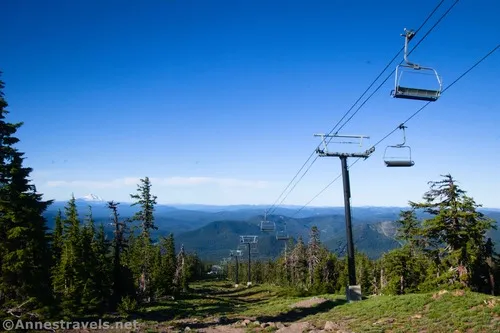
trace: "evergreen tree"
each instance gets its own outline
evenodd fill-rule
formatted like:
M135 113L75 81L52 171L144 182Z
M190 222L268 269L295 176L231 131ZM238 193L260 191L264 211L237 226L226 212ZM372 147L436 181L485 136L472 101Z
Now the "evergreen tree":
M299 235L298 241L291 253L290 262L292 273L292 283L299 288L305 287L306 283L307 272L307 268L306 247L301 237Z
M92 210L89 205L89 212L86 218L86 222L82 229L81 238L82 256L81 254L82 276L83 285L82 296L82 308L88 313L92 313L103 312L105 300L104 297L105 293L101 285L103 281L98 279L103 278L102 273L98 270L102 268L98 260L98 256L96 244L96 233L94 221L92 215Z
M460 189L454 178L450 174L442 176L443 180L430 182L430 190L424 194L424 201L420 203L409 202L412 207L422 209L435 217L423 221L422 235L426 241L427 250L432 253L437 264L447 270L446 278L467 287L471 286L471 274L481 263L482 252L485 248L485 233L495 227L493 221L477 210L481 205L476 204L473 198L466 195L464 190Z
M3 94L4 83L0 80L0 309L12 309L14 306L17 313L24 313L41 308L51 303L50 272L51 256L49 246L49 237L47 231L46 221L42 214L53 201L43 201L41 194L37 193L35 185L31 184L29 179L32 169L23 165L25 155L14 146L20 140L14 136L22 123L9 123L5 120L8 113L6 109L8 105Z
M99 305L97 309L101 315L110 305L110 299L112 295L112 284L111 277L113 261L109 254L110 254L110 243L106 238L104 227L105 226L101 224L98 229L92 244L92 249L96 260L95 265L94 278L96 283L95 287L99 296Z
M74 315L80 313L81 309L82 294L84 286L85 277L82 253L82 232L80 229L80 222L74 196L71 197L65 208L65 220L63 221L64 239L60 262L59 262L53 278L54 289L59 299L63 314L70 318Z
M162 257L164 260L164 264L162 267L162 277L163 290L167 293L173 293L174 289L174 284L173 286L176 270L176 264L175 243L173 234L171 233L167 238L163 237L160 245L164 253Z
M126 224L127 220L121 221L119 216L118 209L119 203L110 200L107 204L112 213L112 225L114 229L114 238L112 244L112 270L111 274L112 292L111 307L116 308L121 301L123 297L128 296L133 287L133 283L131 280L131 271L124 265L122 256L128 247L128 241L126 233L128 229Z
M143 178L145 179L140 179L141 184L138 185L136 194L132 194L130 195L132 199L137 200L131 205L133 206L140 205L140 210L132 216L132 220L141 222L141 231L149 240L151 230L156 230L158 229L154 222L154 212L157 196L151 194L151 189L152 185L148 177Z
M421 232L421 224L417 218L414 210L404 210L400 212L400 219L396 222L399 224L396 237L405 244L409 244L408 245L412 253L419 247L422 245Z
M307 258L309 278L309 286L313 285L314 276L314 272L316 267L319 263L321 259L320 256L321 244L319 231L317 226L313 226L310 231L310 237L307 249Z
M182 290L182 291L186 292L187 290L187 282L186 259L186 255L184 249L184 245L182 244L179 252L176 259L176 270L174 278L174 283L178 291Z
M55 274L55 270L57 269L57 266L60 262L64 243L63 238L63 219L61 210L59 209L57 214L55 218L55 225L54 230L52 234L52 243L51 247L52 251L52 265L53 269L52 274Z
M132 194L130 195L132 199L136 200L131 206L140 205L140 210L132 216L132 220L141 222L141 233L137 240L133 249L134 254L137 258L141 258L140 266L139 287L139 291L142 297L149 300L152 295L149 287L153 266L153 248L151 245L151 230L158 230L154 223L154 211L157 197L151 193L151 187L152 185L148 177L140 180L141 184L138 185L136 194Z

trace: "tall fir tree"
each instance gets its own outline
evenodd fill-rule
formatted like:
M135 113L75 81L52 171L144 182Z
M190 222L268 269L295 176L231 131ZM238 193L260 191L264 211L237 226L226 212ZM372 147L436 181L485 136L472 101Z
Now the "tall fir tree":
M54 275L61 258L64 244L63 237L63 219L61 210L59 209L54 221L54 230L52 234L51 242L52 262L51 268L53 266L52 273Z
M434 217L424 220L422 226L422 235L427 244L426 248L433 256L437 265L441 267L448 272L440 279L451 280L466 287L479 287L471 285L473 272L477 267L482 265L481 258L486 242L485 235L488 230L495 228L494 221L477 210L481 205L476 204L473 198L467 196L465 191L460 188L451 174L442 175L442 180L429 182L431 188L423 196L424 201L419 203L409 202L413 209L422 209Z
M131 281L131 275L130 270L124 263L123 255L128 248L128 240L127 235L128 229L127 224L128 220L121 221L118 211L118 207L119 203L112 201L107 203L112 215L112 221L111 223L114 229L114 236L112 244L112 261L111 278L112 288L111 292L112 296L110 304L111 308L116 308L124 297L129 295L133 287L133 281Z
M184 245L182 244L179 252L176 259L176 270L174 278L174 283L177 291L181 291L186 292L187 290L187 277L186 256L184 248Z
M81 313L82 292L84 285L84 271L85 267L82 262L82 232L80 228L80 222L75 199L73 195L65 207L65 216L63 230L64 239L60 262L58 264L53 277L54 289L59 300L63 316L70 319L73 315Z
M141 183L137 185L137 193L129 195L136 201L131 205L134 206L138 205L141 209L132 216L132 221L139 221L141 232L135 243L132 251L134 256L140 260L139 269L140 274L138 278L139 282L139 291L142 299L150 300L152 295L152 291L150 287L151 280L154 263L153 262L155 257L151 239L151 231L158 229L154 222L154 213L157 197L151 193L152 184L147 176L143 179L139 179Z
M321 244L320 237L320 233L317 226L313 226L310 231L309 240L306 253L307 253L308 272L309 280L309 286L312 286L314 281L314 274L316 266L318 265L321 259L320 256Z
M23 123L10 123L6 121L7 109L8 104L4 98L4 83L0 79L0 309L9 312L25 313L39 309L51 303L50 272L51 255L49 245L50 240L47 230L46 221L42 215L52 202L42 200L42 194L37 193L36 188L29 180L32 169L24 166L24 153L20 152L15 146L20 140L14 136Z
M163 237L160 244L163 253L162 258L163 258L162 273L162 277L161 281L162 285L162 289L167 293L174 293L174 281L177 262L176 264L175 244L174 237L171 232L167 238Z

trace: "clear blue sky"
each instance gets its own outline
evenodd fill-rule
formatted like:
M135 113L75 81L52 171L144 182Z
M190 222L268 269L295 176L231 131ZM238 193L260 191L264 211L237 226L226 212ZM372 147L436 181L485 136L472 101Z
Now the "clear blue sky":
M253 204L272 204L319 141L312 133L328 132L403 44L402 28L417 28L439 1L254 1L200 1L177 0L145 1L49 1L3 0L2 5L0 67L12 121L24 121L19 148L26 153L28 165L34 168L33 180L46 199L67 200L73 191L77 198L91 192L109 200L127 201L139 177L150 176L160 203ZM451 173L478 202L490 207L499 207L500 126L500 55L498 51L408 124L408 139L416 165L412 168L386 168L382 160L383 145L368 159L351 169L352 205L405 205L408 200L419 200L428 187L427 181L439 179L440 174ZM446 86L498 43L500 3L495 0L461 1L409 58L438 70ZM392 77L343 130L345 134L369 134L373 144L425 103L391 99ZM340 172L340 161L333 158L320 158L284 203L303 205ZM343 205L342 189L340 180L311 205ZM454 1L448 0L424 28L424 33ZM383 144L397 143L400 138L397 132Z

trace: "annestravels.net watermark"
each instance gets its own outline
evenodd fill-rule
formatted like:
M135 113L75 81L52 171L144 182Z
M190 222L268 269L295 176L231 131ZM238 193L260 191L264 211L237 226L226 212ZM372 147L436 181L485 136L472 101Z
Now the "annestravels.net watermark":
M78 322L69 322L61 320L59 321L24 321L20 319L15 320L6 320L2 322L1 328L7 331L14 330L60 330L89 329L97 330L116 329L133 330L137 328L137 323L135 320L131 322L112 322L102 321L100 318L98 321Z

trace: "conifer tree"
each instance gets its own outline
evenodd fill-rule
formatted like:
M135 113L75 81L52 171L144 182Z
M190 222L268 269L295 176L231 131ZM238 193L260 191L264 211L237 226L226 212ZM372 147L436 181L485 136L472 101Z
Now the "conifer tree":
M414 210L404 210L400 212L400 218L398 221L397 239L403 241L403 243L408 245L412 253L419 247L422 245L422 240L420 236L421 232L421 224L417 218Z
M313 226L310 231L310 236L308 245L307 250L307 258L309 278L308 282L311 287L313 284L315 268L319 263L321 259L320 256L321 244L319 231L317 226Z
M136 194L132 194L130 195L132 199L137 200L131 205L133 206L140 205L140 210L132 216L132 220L139 221L141 222L141 233L145 235L149 240L151 230L156 230L158 229L154 222L154 211L157 197L151 193L151 189L152 185L148 177L143 178L145 179L140 179L141 184L138 185Z
M59 262L53 278L54 288L60 301L60 305L64 316L70 317L80 313L81 309L82 294L84 286L84 269L82 253L82 232L80 229L80 223L75 199L73 195L65 207L65 217L63 229L64 239L60 262Z
M129 269L124 265L122 256L124 252L128 247L128 240L126 236L127 230L127 220L121 221L119 216L118 209L119 203L111 201L107 203L112 213L112 225L114 229L114 238L112 244L112 270L111 274L112 294L111 307L115 309L125 295L127 297L133 283L129 280L131 275Z
M477 204L472 197L467 196L465 191L460 188L451 174L443 175L443 180L429 182L430 190L424 194L424 201L420 203L409 202L412 207L422 209L435 217L423 221L422 235L427 243L427 249L433 254L437 264L447 266L442 268L452 272L449 278L467 287L471 286L471 274L478 265L480 265L481 252L485 247L485 233L495 227L494 222L476 209L482 206Z
M292 270L292 283L299 287L303 287L306 285L307 269L306 247L301 237L299 236L297 243L291 253L290 261L290 265Z
M187 283L186 260L186 256L184 248L184 245L182 244L179 252L176 259L176 270L174 278L174 283L178 291L182 290L182 291L186 292L187 290Z
M110 256L110 243L106 238L104 226L101 224L98 229L94 240L92 244L92 250L93 250L96 262L94 277L96 284L95 288L100 296L99 297L100 306L97 308L98 312L102 314L110 305L110 299L112 294L111 290L112 286L111 276L113 260Z
M0 80L0 246L0 310L8 311L14 307L17 313L24 313L41 308L51 303L50 272L51 256L49 246L49 237L47 231L46 221L42 214L53 201L43 201L41 194L37 193L36 188L29 180L32 169L24 166L24 153L20 152L15 146L20 140L14 136L22 123L9 123L5 120L8 113L6 109L8 105L3 94L4 83Z
M94 221L92 215L92 210L89 205L89 212L86 218L86 222L82 229L81 244L82 249L81 260L82 270L81 272L83 285L82 296L82 307L86 312L95 313L103 311L104 301L104 291L101 284L103 281L99 279L103 277L99 271L101 266L98 260L98 255L96 245L96 233Z
M167 293L171 293L175 290L173 285L176 271L176 263L175 244L174 237L171 232L167 238L163 237L160 244L161 247L164 252L163 256L162 256L164 264L162 267L162 280L163 290Z
M140 180L141 184L138 185L136 194L132 194L130 195L132 199L136 200L131 206L140 205L140 210L132 216L132 220L140 222L141 233L136 241L133 251L133 256L140 259L139 291L143 298L150 299L151 295L151 288L149 288L153 265L153 257L154 259L153 248L151 242L151 230L156 230L158 229L154 222L154 211L157 197L151 193L151 189L152 185L148 177Z
M51 246L52 254L52 266L55 270L61 259L64 241L63 240L63 219L61 210L59 209L57 214L55 218L54 230L52 234L52 242Z

